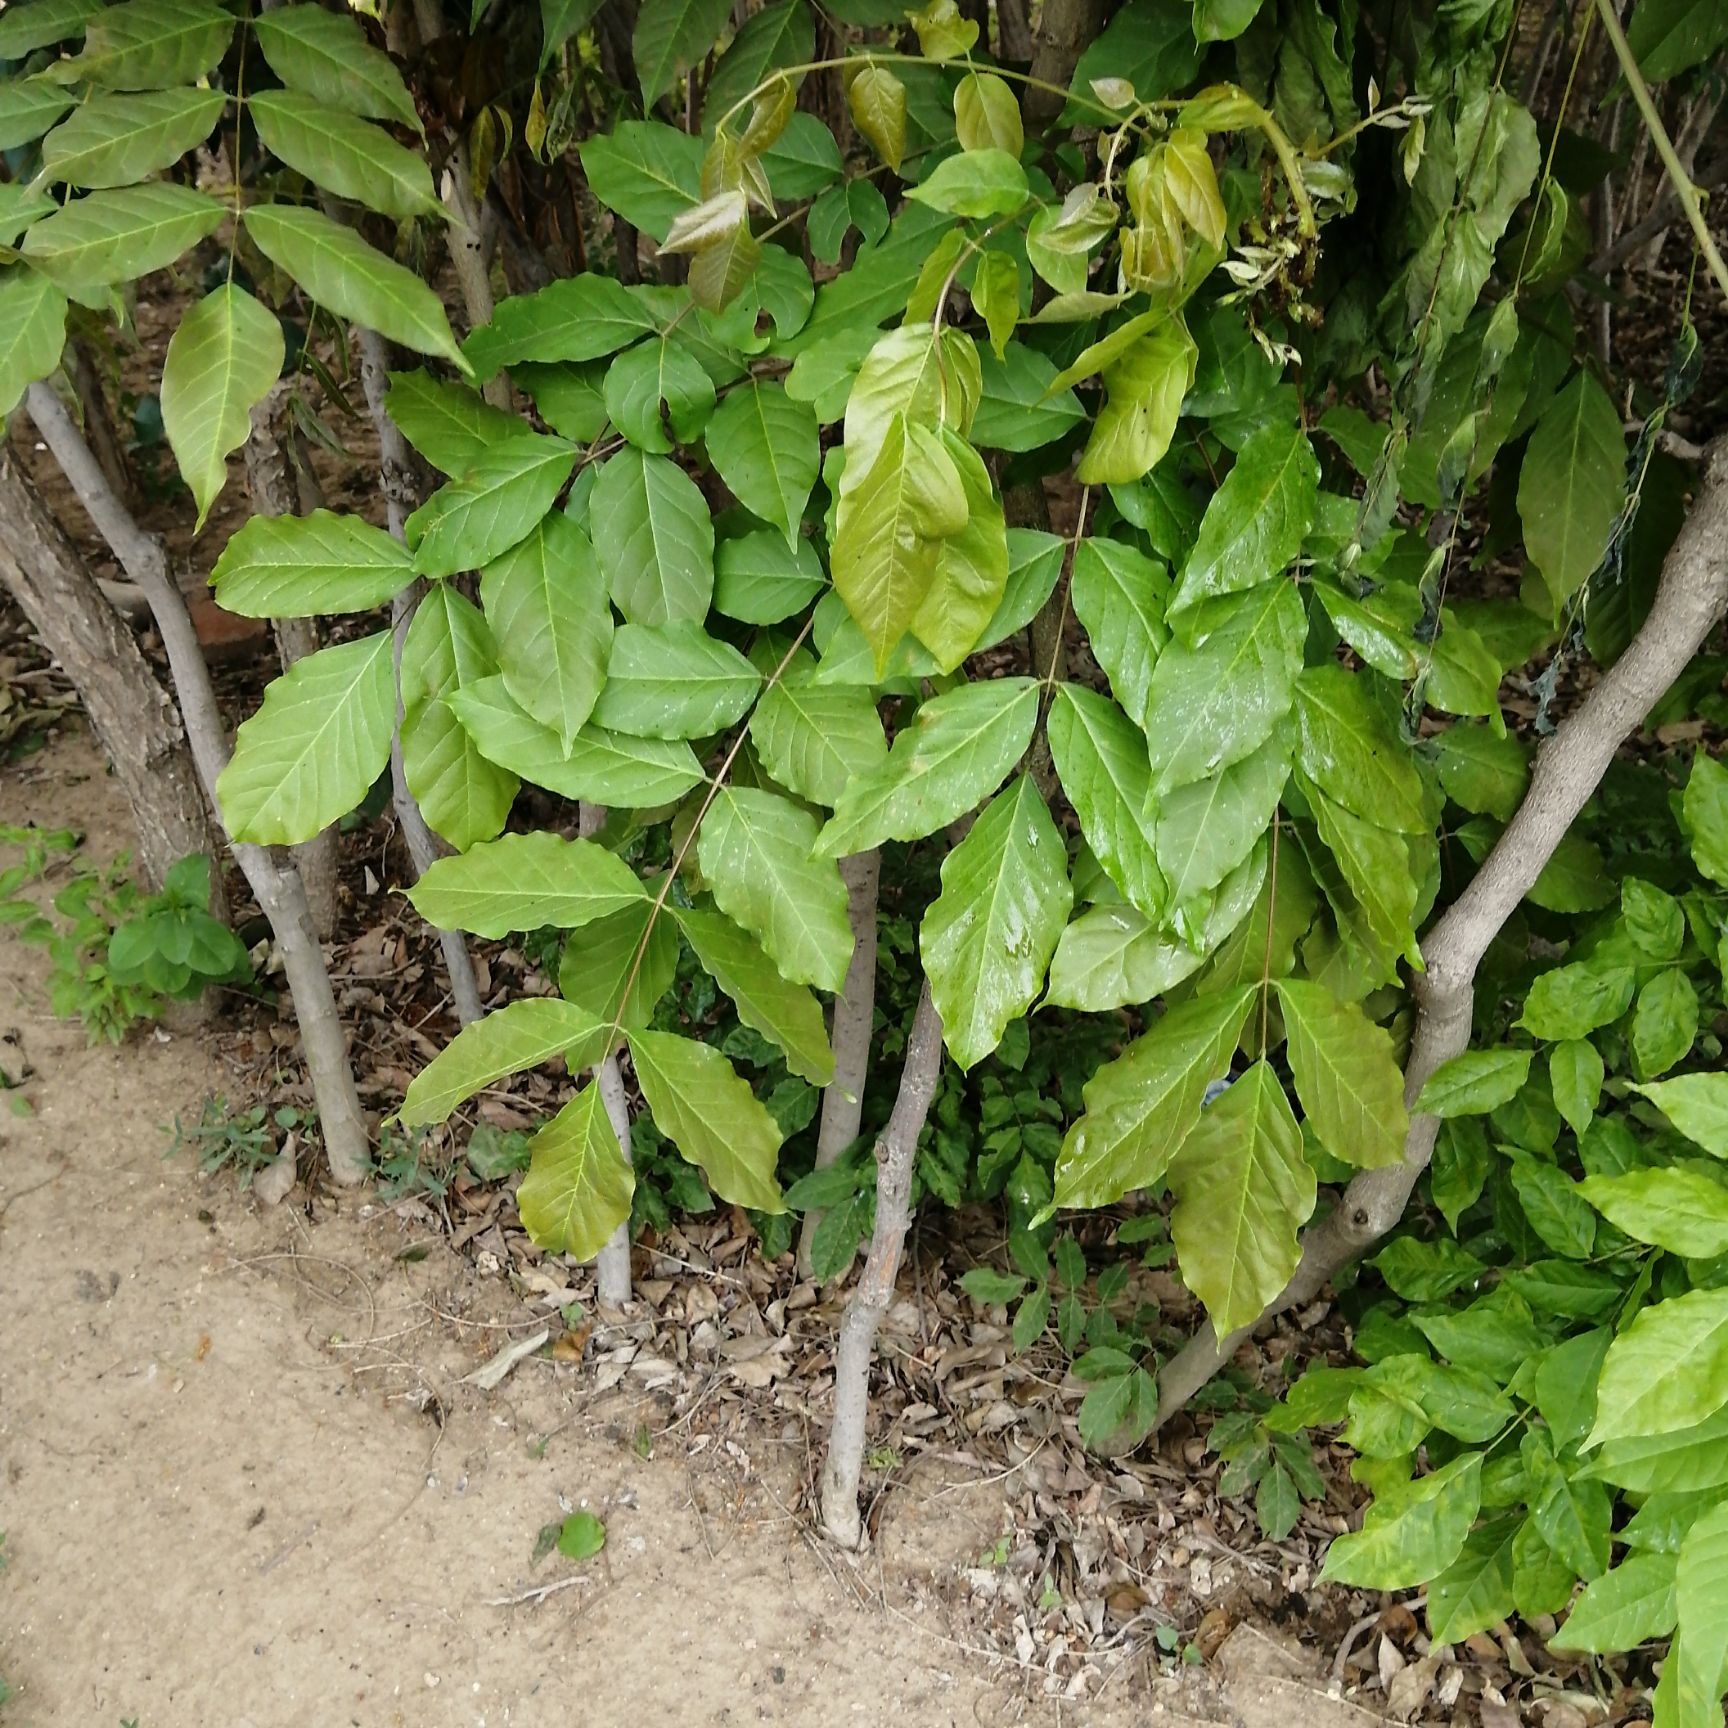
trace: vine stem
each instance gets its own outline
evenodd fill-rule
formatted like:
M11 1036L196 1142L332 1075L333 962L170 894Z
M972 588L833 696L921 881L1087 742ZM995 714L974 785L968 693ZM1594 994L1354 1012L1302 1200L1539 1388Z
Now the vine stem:
M1728 298L1728 269L1707 224L1697 190L1675 150L1610 1L1596 0L1596 9L1626 81L1700 249L1722 293Z

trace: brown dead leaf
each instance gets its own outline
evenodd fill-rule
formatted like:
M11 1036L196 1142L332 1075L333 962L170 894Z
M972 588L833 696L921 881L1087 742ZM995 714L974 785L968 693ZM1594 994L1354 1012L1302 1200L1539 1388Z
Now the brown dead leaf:
M1231 1618L1223 1607L1213 1607L1202 1617L1195 1635L1194 1642L1201 1657L1208 1662L1212 1660L1224 1643L1231 1630Z
M551 1348L552 1360L564 1364L579 1364L583 1359L588 1341L594 1328L594 1323L591 1317L578 1326L564 1331L553 1340Z

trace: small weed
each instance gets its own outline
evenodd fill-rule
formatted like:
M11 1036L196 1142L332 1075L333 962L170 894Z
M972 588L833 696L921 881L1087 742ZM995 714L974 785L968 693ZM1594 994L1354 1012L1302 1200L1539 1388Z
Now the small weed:
M263 1104L238 1112L232 1112L225 1097L217 1095L205 1099L198 1122L186 1125L177 1115L167 1157L188 1151L197 1157L201 1172L209 1176L232 1170L241 1189L248 1189L256 1175L276 1158L280 1144L278 1135L297 1130L304 1132L314 1127L315 1114L283 1106L270 1113Z
M654 1441L652 1432L646 1423L638 1425L633 1438L633 1449L639 1457L645 1461L652 1458L654 1450Z
M454 1161L448 1154L439 1155L432 1152L427 1134L423 1131L405 1131L388 1124L381 1131L374 1157L374 1168L381 1198L390 1203L416 1194L441 1202L447 1195L455 1178Z
M869 1470L882 1473L892 1472L900 1467L902 1460L900 1452L892 1446L883 1445L870 1448L866 1454L865 1463Z

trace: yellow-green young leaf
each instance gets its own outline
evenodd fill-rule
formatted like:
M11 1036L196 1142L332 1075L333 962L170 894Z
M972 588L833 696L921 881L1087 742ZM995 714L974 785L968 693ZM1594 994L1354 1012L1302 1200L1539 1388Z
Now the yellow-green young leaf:
M1705 749L1696 750L1682 800L1682 816L1695 864L1704 875L1716 883L1728 886L1728 767L1714 759Z
M969 512L963 528L941 540L930 586L912 619L911 632L930 650L941 673L952 673L978 645L1002 601L1009 575L1009 556L1004 511L992 488L989 472L979 454L953 429L943 426L936 435L959 476Z
M445 576L487 565L531 534L550 509L573 470L578 452L568 441L519 429L512 437L491 447L459 480L448 482L406 519L405 534L421 575Z
M671 909L699 962L733 1001L741 1021L772 1041L784 1054L789 1069L817 1086L826 1086L833 1079L834 1061L820 1003L807 987L788 982L753 937L728 918L706 906Z
M1636 1241L1659 1247L1688 1258L1707 1259L1728 1251L1728 1189L1696 1170L1681 1168L1656 1168L1631 1171L1621 1175L1587 1175L1579 1184L1579 1193L1612 1223Z
M840 489L843 494L860 486L872 468L897 414L910 424L950 426L965 435L981 391L981 365L973 339L961 332L948 329L934 335L927 320L896 329L876 338L862 360L845 401L844 444L847 462Z
M746 224L735 228L723 238L707 246L692 259L688 277L691 299L699 308L711 312L721 312L742 294L763 261L763 246Z
M543 516L526 539L484 568L481 578L481 599L495 639L505 687L528 714L557 733L567 749L593 713L603 685L614 633L604 574L588 537L565 515L554 513Z
M1363 922L1362 930L1383 971L1390 971L1400 953L1416 968L1422 964L1413 924L1419 887L1411 866L1411 849L1404 837L1348 811L1320 792L1300 771L1295 779L1309 805L1320 837L1339 870L1356 912ZM1326 884L1337 911L1339 902L1330 885Z
M417 275L378 252L347 227L312 209L265 205L247 208L245 229L264 255L288 274L314 300L336 313L412 350L447 358L465 375L471 375L471 367L458 348L437 294Z
M1728 1073L1714 1071L1682 1075L1668 1080L1637 1085L1632 1088L1654 1104L1681 1134L1718 1158L1728 1158Z
M1276 985L1287 1034L1289 1059L1297 1093L1307 1121L1324 1148L1335 1157L1360 1169L1397 1165L1403 1159L1408 1120L1403 1101L1403 1083L1389 1032L1374 1024L1358 1004L1341 1001L1323 985L1286 978Z
M386 764L397 713L391 633L387 630L308 655L267 686L260 710L238 728L233 755L217 781L216 794L224 823L233 839L263 845L301 843L359 805Z
M676 930L670 916L662 916L652 899L645 895L631 905L584 926L580 935L564 943L558 969L559 987L566 1000L585 1010L608 1029L615 1025L626 1031L648 1025L654 1010L675 976L679 951Z
M1699 1031L1699 1004L1696 989L1684 972L1675 966L1660 972L1640 989L1633 1017L1631 1037L1635 1068L1640 1077L1659 1075L1684 1058L1691 1049Z
M1625 1436L1654 1437L1695 1426L1728 1405L1728 1290L1697 1290L1644 1308L1611 1345L1599 1380L1596 1421L1584 1449L1589 1450Z
M542 829L479 844L462 856L437 859L407 893L419 914L436 927L496 938L518 931L550 927L573 930L606 915L631 908L646 898L646 890L627 863L591 840L567 840Z
M676 801L702 779L702 767L687 744L634 738L590 724L584 727L567 753L556 733L533 719L510 697L501 677L483 679L448 698L462 724L486 758L565 798L633 809L652 809Z
M1564 1625L1550 1641L1552 1648L1613 1654L1631 1650L1652 1639L1669 1636L1677 1622L1676 1580L1677 1556L1673 1553L1641 1553L1629 1555L1621 1564L1587 1586L1574 1603Z
M1032 678L1018 677L962 685L921 705L911 725L902 728L882 765L850 783L816 842L819 852L830 859L870 850L888 839L919 839L972 810L1001 784L1028 747L1037 715L1038 683Z
M820 467L819 427L813 410L805 403L792 400L778 381L753 380L727 394L706 430L706 445L716 471L740 502L757 517L782 529L789 545L796 545L802 518Z
M918 36L921 51L929 60L946 61L968 53L979 38L979 25L961 12L955 0L929 0L925 7L907 14Z
M1127 484L1138 480L1161 461L1171 444L1182 402L1196 375L1197 348L1178 314L1168 314L1103 368L1106 394L1076 472L1084 484Z
M744 191L734 188L718 192L680 214L672 223L660 248L661 253L694 254L725 241L748 223L748 208Z
M1560 1041L1551 1047L1548 1058L1550 1088L1557 1108L1576 1136L1582 1138L1597 1110L1605 1073L1603 1059L1587 1038Z
M706 738L741 719L760 689L761 675L736 648L708 634L699 624L683 621L659 626L625 624L616 633L604 687L593 714L596 724L617 732L649 738L680 739Z
M689 1161L701 1167L715 1193L724 1200L774 1214L785 1210L775 1170L782 1133L772 1117L719 1049L692 1039L664 1033L641 1031L630 1035L631 1052L641 1089L657 1126Z
M969 73L956 88L954 99L956 134L963 152L993 147L1018 158L1024 146L1024 130L1018 103L1008 84L993 73Z
M554 997L515 999L459 1032L455 1039L411 1082L398 1115L406 1127L427 1127L440 1123L473 1094L507 1076L534 1068L555 1059L566 1058L573 1073L599 1058L607 1028L588 1013Z
M418 113L397 69L387 56L369 43L359 20L350 14L333 12L314 4L298 4L258 13L250 21L265 59L286 87L353 114L387 120L422 131Z
M1164 148L1164 191L1180 212L1184 221L1212 247L1224 247L1227 216L1202 130L1180 126L1169 135Z
M233 33L235 18L207 0L131 0L109 7L87 17L84 49L78 56L53 63L43 75L66 84L90 84L109 89L144 90L194 84L220 60Z
M1717 1507L1697 1519L1681 1544L1676 1573L1677 1645L1668 1660L1678 1671L1677 1722L1685 1724L1710 1722L1721 1709L1724 1676L1728 1671L1728 1508Z
M1521 1519L1505 1517L1471 1533L1455 1561L1428 1586L1428 1614L1431 1638L1436 1645L1458 1643L1510 1617L1515 1610L1514 1579L1514 1550Z
M1275 422L1256 431L1241 450L1232 469L1209 502L1170 610L1173 617L1214 596L1253 587L1280 574L1294 559L1313 521L1318 495L1319 463L1300 426Z
M1322 1579L1372 1589L1403 1589L1439 1576L1457 1559L1474 1524L1481 1502L1482 1453L1473 1449L1370 1509L1362 1530L1337 1537L1329 1548Z
M891 170L898 173L902 162L906 141L907 96L904 84L885 67L866 63L851 79L847 87L848 105L854 124Z
M596 547L603 548L612 596L628 621L656 626L682 620L700 623L707 615L714 583L714 532L711 512L694 482L676 463L626 446L601 466L590 501L590 522Z
M796 804L770 791L726 785L719 791L698 833L697 860L720 909L758 938L788 980L837 992L843 984L853 945L844 884L831 857L815 857L816 821Z
M413 580L413 564L406 550L389 535L359 518L319 509L303 517L252 517L229 539L210 576L219 604L228 612L247 617L310 617L336 613L368 611L383 604Z
M468 386L434 379L423 369L390 373L385 407L394 423L420 455L445 475L460 476L479 461L490 448L524 430L518 416L494 407Z
M1282 1087L1268 1063L1262 1059L1241 1075L1199 1118L1167 1173L1175 1201L1170 1227L1184 1281L1203 1303L1219 1337L1252 1322L1285 1286L1300 1256L1298 1231L1312 1211L1316 1195L1316 1178L1303 1153L1301 1134Z
M78 292L144 276L171 263L220 224L226 213L221 205L183 186L155 182L88 194L31 226L21 248L27 260L63 288Z
M946 213L973 218L1008 215L1020 209L1030 196L1026 173L1016 158L1001 149L987 148L946 157L917 185L909 189L907 197Z
M227 478L227 458L249 435L252 408L276 383L286 354L279 319L230 281L216 288L187 312L167 345L160 392L164 431L198 508L196 529L201 529Z
M1116 1059L1099 1068L1083 1089L1085 1112L1069 1129L1055 1165L1053 1206L1091 1208L1110 1205L1134 1189L1150 1186L1164 1176L1201 1115L1204 1093L1227 1071L1256 992L1247 987L1195 998L1171 1009Z
M420 599L404 642L397 675L404 712L401 727L404 774L429 826L459 851L499 835L519 786L517 776L486 759L460 724L446 697L497 672L496 648L482 613L451 585L439 583Z
M640 79L645 110L650 108L682 76L701 61L712 48L730 14L729 0L646 0L638 13L633 40L633 59Z
M1517 507L1529 556L1540 574L1555 615L1599 564L1624 498L1626 449L1620 418L1610 397L1586 368L1546 408L1532 433L1520 471Z
M0 60L23 61L35 50L83 33L87 20L105 10L105 0L32 0L31 4L10 6L0 18Z
M221 91L183 89L93 96L44 140L42 148L42 179L82 188L111 188L133 184L174 163L209 136L228 99Z
M854 777L870 773L887 758L887 745L873 696L866 687L818 684L806 673L786 676L763 694L751 719L750 735L759 757L773 779L803 798L832 809Z
M0 150L12 150L41 136L73 106L73 98L57 87L33 79L15 78L0 79ZM4 21L10 21L13 15L10 11Z
M51 374L58 365L65 341L65 327L68 307L65 295L46 277L26 267L17 265L0 270L0 420L10 415L31 384Z
M1527 1081L1533 1052L1526 1049L1469 1050L1441 1064L1427 1079L1415 1104L1416 1111L1444 1119L1488 1113L1513 1099Z
M1210 602L1189 615L1189 639L1168 642L1153 669L1143 723L1148 738L1155 797L1204 778L1261 747L1292 707L1296 677L1301 665L1307 617L1295 586L1280 582Z
M987 250L978 261L971 291L974 307L986 323L993 351L999 359L1004 355L1020 315L1020 268L1011 254L998 250Z
M832 581L871 647L879 676L910 626L934 580L940 540L965 527L969 513L967 495L956 464L936 435L896 414L890 422L871 467L856 486L841 493L832 552Z
M1166 885L1153 848L1151 828L1144 818L1148 781L1144 740L1127 716L1105 697L1080 685L1065 683L1058 688L1047 719L1048 742L1063 789L1074 808L1089 846L1110 878L1129 903L1149 919L1161 919L1167 899Z
M516 1191L521 1221L535 1244L547 1252L563 1252L580 1261L593 1258L631 1211L635 1174L623 1154L596 1085L591 1083L532 1138L530 1169Z
M1085 627L1095 655L1109 678L1112 692L1125 711L1139 722L1146 714L1154 664L1169 635L1164 616L1171 585L1164 565L1119 540L1088 536L1075 548L1070 595L1075 612Z
M1062 839L1031 777L1023 775L995 798L941 865L941 892L927 910L920 931L920 952L949 1051L962 1068L970 1068L996 1048L1008 1023L1026 1012L1038 993L1073 900Z

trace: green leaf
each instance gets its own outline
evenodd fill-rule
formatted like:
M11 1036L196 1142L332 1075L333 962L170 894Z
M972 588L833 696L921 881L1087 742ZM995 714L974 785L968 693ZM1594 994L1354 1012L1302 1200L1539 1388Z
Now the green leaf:
M289 89L302 92L325 104L361 116L392 121L418 131L422 130L415 104L393 62L368 42L358 19L347 13L336 13L314 4L297 4L255 14L251 23L266 62Z
M1069 83L1076 96L1090 97L1093 79L1116 77L1129 82L1142 102L1155 102L1176 94L1194 79L1200 63L1190 7L1162 0L1128 0L1082 54ZM1100 117L1095 101L1081 102L1071 97L1062 119L1097 126Z
M1040 448L1063 436L1084 418L1078 399L1070 389L1049 394L1057 374L1054 366L1043 354L1020 343L1008 342L1001 356L981 355L981 387L970 434L979 447L1019 453ZM1082 550L1092 542L1083 539Z
M65 295L46 277L20 265L0 270L0 420L10 416L31 384L51 374L58 366L65 342L67 303Z
M515 999L462 1030L410 1084L398 1115L405 1127L430 1127L444 1121L467 1099L498 1080L569 1055L572 1073L601 1055L607 1029L590 1014L554 997Z
M1621 1176L1586 1176L1579 1184L1579 1191L1608 1220L1636 1241L1660 1247L1687 1258L1706 1259L1728 1252L1728 1191L1701 1171L1683 1168L1662 1168L1633 1171Z
M1600 1577L1608 1568L1610 1558L1612 1498L1601 1482L1574 1472L1555 1458L1548 1434L1531 1431L1527 1435L1521 1452L1529 1482L1530 1513L1547 1546L1573 1573L1587 1581Z
M907 124L907 92L901 81L885 67L868 62L851 79L847 86L848 109L858 130L892 171L899 173L905 149Z
M1452 1564L1432 1581L1428 1589L1428 1614L1431 1639L1435 1645L1456 1644L1511 1617L1515 1610L1513 1584L1513 1549L1520 1520L1503 1519L1472 1532Z
M141 277L170 264L195 243L214 231L226 214L221 205L183 186L156 182L88 194L30 227L21 248L27 260L65 290L86 290Z
M1047 736L1056 769L1088 842L1103 868L1130 904L1148 918L1161 918L1168 895L1144 816L1148 784L1144 739L1125 715L1106 698L1080 685L1060 684L1047 719Z
M1460 722L1451 726L1434 739L1436 769L1443 789L1453 802L1474 813L1490 815L1502 821L1509 821L1521 802L1530 777L1523 745L1511 735L1497 737L1489 728Z
M380 126L317 100L285 89L248 95L247 109L261 140L272 153L322 189L386 215L401 218L446 214L432 186L425 158L396 143Z
M563 514L546 514L520 543L484 567L481 578L481 598L496 641L505 687L528 714L555 732L568 750L592 714L602 725L610 723L595 711L615 638L604 575L588 537Z
M724 1200L774 1214L785 1210L775 1171L782 1135L773 1118L718 1049L692 1039L654 1031L631 1034L631 1053L642 1092L657 1125L688 1159L701 1167L715 1193Z
M661 454L671 453L675 441L690 444L700 435L715 407L715 385L692 354L675 342L662 337L644 341L613 360L605 375L602 398L613 425L638 449ZM670 435L662 409L670 422Z
M437 859L407 893L419 914L435 927L495 938L548 926L569 930L638 904L647 893L632 869L614 854L590 840L566 840L546 830L536 830L477 845L461 856Z
M1653 1103L1681 1134L1718 1158L1728 1158L1728 1073L1706 1072L1679 1076L1668 1080L1636 1085L1632 1088Z
M1009 215L1022 207L1031 195L1025 172L1016 157L999 148L967 150L940 161L907 195L910 199L945 213L971 218Z
M1485 1114L1512 1100L1527 1081L1533 1053L1526 1049L1504 1049L1467 1051L1441 1064L1427 1079L1414 1107L1417 1112L1432 1114L1443 1119L1461 1116Z
M1012 677L960 686L921 705L912 723L900 731L888 756L876 770L853 779L815 842L823 857L839 857L870 850L888 839L919 839L967 813L1000 785L1029 745L1037 714L1038 684L1033 678Z
M117 90L145 90L194 84L223 57L234 29L234 18L206 0L130 0L87 15L84 49L78 56L51 64L46 75L61 83L84 83Z
M727 395L708 427L706 443L716 470L731 491L755 516L783 529L789 545L796 545L801 520L821 464L817 421L809 405L792 400L778 382L754 380Z
M1685 942L1685 915L1679 902L1671 895L1636 877L1627 877L1621 884L1622 913L1628 933L1641 954L1654 961L1669 962L1679 958Z
M1285 978L1277 986L1287 1034L1289 1059L1298 1097L1309 1124L1328 1153L1358 1168L1389 1167L1402 1162L1408 1120L1402 1100L1403 1082L1390 1035L1370 1020L1359 1005L1340 1001L1324 986Z
M645 108L649 108L693 67L708 54L731 12L726 0L646 0L637 16L632 52Z
M479 377L489 377L500 368L525 363L575 362L602 359L659 330L656 318L641 294L604 275L582 274L553 282L534 294L511 296L498 303L491 322L473 331L464 343L464 351Z
M352 230L313 209L258 204L245 210L245 229L262 253L287 273L312 298L337 315L364 326L409 349L446 358L466 374L471 369L455 343L442 304L431 287L419 277L366 244Z
M593 1016L600 1026L628 1031L649 1025L654 1010L675 978L680 950L675 926L645 894L629 905L584 925L580 937L564 942L558 969L559 988L565 999Z
M1728 1404L1728 1290L1699 1290L1643 1308L1610 1348L1599 1383L1597 1421L1585 1445L1586 1451L1628 1436L1646 1438L1674 1433L1705 1421Z
M1630 966L1604 966L1587 960L1556 968L1538 976L1530 988L1519 1024L1543 1041L1583 1038L1618 1019L1632 1003L1637 971Z
M460 477L484 458L495 445L524 431L521 420L514 414L491 406L475 391L466 386L433 379L424 369L390 373L385 405L392 420L418 453L447 476Z
M957 138L964 153L992 148L1018 159L1024 146L1024 131L1017 99L1008 84L993 73L967 73L955 90L953 102Z
M105 10L106 0L33 0L29 3L9 7L0 21L0 60L23 61L35 50L83 33L88 20Z
M742 718L762 684L757 670L738 650L706 633L699 624L683 621L657 626L625 623L616 634L603 690L594 711L595 722L612 730L644 737L670 739L707 737Z
M820 1004L807 988L787 982L758 943L735 923L714 910L698 907L672 908L679 924L701 964L734 1002L741 1020L775 1044L784 1053L789 1069L817 1086L825 1086L833 1080L834 1062Z
M359 804L387 762L397 714L391 633L387 630L308 655L267 686L261 708L237 730L234 752L215 788L224 823L233 839L264 845L298 843L308 840Z
M764 766L775 780L805 799L832 809L855 778L874 772L889 753L872 693L860 687L818 684L807 675L787 675L762 695L751 721L750 735Z
M1602 1057L1587 1039L1572 1039L1555 1043L1549 1052L1550 1086L1556 1106L1577 1137L1582 1138L1598 1106L1605 1073Z
M1253 1322L1284 1287L1300 1258L1298 1230L1313 1209L1317 1190L1313 1172L1303 1155L1300 1132L1281 1085L1264 1059L1252 1065L1205 1111L1184 1141L1167 1175L1175 1200L1170 1226L1184 1281L1203 1303L1219 1337Z
M530 1169L516 1192L522 1223L533 1241L545 1251L566 1253L578 1261L592 1259L630 1213L635 1181L631 1166L624 1157L596 1085L590 1084L533 1136Z
M1420 952L1413 926L1419 889L1412 867L1412 848L1405 838L1332 802L1299 771L1294 778L1308 804L1320 838L1342 876L1355 905L1342 904L1331 880L1323 883L1341 922L1350 922L1352 936L1364 942L1385 975L1391 972L1400 953L1414 966L1420 965ZM1318 875L1322 866L1313 862Z
M251 429L251 410L276 383L284 362L285 348L280 321L244 291L226 282L187 311L168 343L160 388L162 423L177 463L192 492L198 511L194 532L201 529L227 478L227 456L246 441Z
M8 78L0 81L0 150L10 151L33 141L49 130L73 105L73 98L58 88L35 79ZM5 21L10 22L13 14L9 13Z
M727 785L721 788L698 833L697 860L721 910L758 938L789 981L838 992L844 981L853 946L844 884L831 857L815 857L816 820L790 800L768 791Z
M651 809L676 801L702 778L701 766L686 744L647 740L616 734L589 723L566 753L557 734L536 722L509 696L501 677L483 679L449 698L457 716L484 755L528 781L570 799L634 809Z
M1233 40L1240 36L1254 20L1264 0L1194 0L1194 33L1198 43ZM1461 1638L1445 1637L1435 1630L1434 1639L1436 1643L1461 1641ZM1430 1607L1430 1619L1432 1625L1435 1611Z
M1636 1072L1641 1076L1660 1075L1689 1054L1699 1030L1699 1004L1697 991L1685 973L1676 967L1659 972L1639 992L1632 1023L1631 1038Z
M1631 1650L1650 1640L1670 1635L1677 1621L1676 1586L1677 1556L1672 1553L1642 1553L1628 1556L1621 1564L1588 1585L1573 1604L1566 1622L1550 1641L1552 1648L1612 1654Z
M1704 1421L1672 1433L1632 1436L1607 1442L1589 1465L1593 1474L1635 1493L1673 1493L1718 1490L1728 1485L1728 1450L1722 1443L1728 1435L1728 1409L1721 1410Z
M111 188L131 185L176 162L208 137L228 101L221 91L183 89L91 97L43 141L42 180L84 188Z
M1371 1509L1361 1530L1334 1539L1321 1574L1324 1581L1382 1590L1406 1589L1441 1575L1459 1558L1476 1518L1481 1498L1482 1454L1471 1450L1392 1497L1381 1496Z
M920 929L920 951L949 1052L965 1070L996 1049L1009 1022L1023 1015L1037 996L1072 902L1062 839L1035 784L1024 774L987 806L964 839L949 852L941 867L941 892L928 908Z
M1719 1507L1699 1518L1685 1536L1677 1562L1676 1600L1679 1646L1670 1652L1669 1663L1678 1669L1681 1720L1704 1722L1720 1710L1724 1675L1728 1670L1728 1509Z
M1700 871L1713 882L1728 886L1728 768L1701 748L1695 752L1682 801L1682 822L1689 838L1693 859Z
M1170 634L1164 620L1171 582L1163 565L1119 540L1091 536L1078 543L1073 556L1070 599L1117 700L1130 716L1141 721L1147 713L1154 665Z
M1532 903L1549 911L1572 913L1599 909L1614 900L1613 884L1607 877L1601 852L1593 843L1577 832L1570 832L1563 838L1527 896Z
M1103 368L1102 380L1108 395L1096 418L1076 472L1083 484L1121 484L1135 482L1161 462L1170 447L1184 397L1193 383L1198 351L1181 317L1173 315L1133 341Z
M514 381L532 400L540 416L553 431L578 443L591 443L602 435L608 422L604 398L605 365L599 362L583 363L550 363L522 362L515 368Z
M815 57L814 27L810 12L802 0L791 0L766 6L747 21L717 63L704 91L703 128L711 133L726 111L744 102L776 69L800 67Z
M1296 709L1299 725L1298 763L1307 777L1335 804L1373 824L1402 833L1427 834L1433 826L1425 812L1422 783L1409 748L1401 742L1385 710L1375 702L1366 679L1334 662L1304 669L1296 681Z
M557 1544L559 1552L567 1558L577 1561L585 1560L600 1552L605 1547L605 1531L603 1523L591 1513L579 1511L565 1518L559 1529Z
M1206 1091L1227 1069L1256 993L1247 987L1193 999L1172 1009L1113 1061L1099 1068L1083 1088L1085 1112L1068 1130L1054 1172L1054 1206L1094 1209L1116 1203L1125 1193L1160 1181L1199 1120Z
M582 142L579 149L583 170L594 196L628 222L662 242L676 218L700 202L700 168L703 151L702 141L656 121L625 121Z
M951 428L944 426L937 437L958 474L967 510L965 525L940 541L930 584L911 619L911 632L930 649L940 672L954 672L980 643L1005 594L1010 564L1003 508L995 497L988 469L977 453Z
M1528 553L1546 586L1555 616L1599 565L1624 499L1626 450L1619 416L1610 397L1588 369L1583 369L1542 414L1527 446L1518 481L1518 511Z
M714 539L712 517L699 489L686 473L669 459L626 447L601 465L591 500L590 515L595 543L605 548L612 596L626 618L636 624L659 625L680 621L701 622L707 615L714 583Z
M313 617L335 613L371 611L413 582L414 572L409 554L395 539L358 517L319 509L303 517L251 516L229 540L210 575L219 604L227 611L245 617Z
M419 573L429 576L445 576L487 565L531 534L552 506L574 468L577 451L566 441L518 429L512 437L492 445L459 480L449 481L408 517L404 530Z
M1395 1293L1412 1302L1434 1302L1477 1280L1486 1271L1485 1265L1448 1238L1423 1243L1407 1235L1396 1238L1369 1261Z
M1250 754L1266 742L1292 704L1305 631L1304 608L1295 587L1286 583L1268 583L1245 595L1213 601L1190 615L1190 641L1173 641L1165 647L1153 671L1144 724L1149 740L1154 796L1204 778Z
M1310 444L1298 426L1274 423L1257 430L1243 446L1232 469L1209 502L1171 607L1172 616L1214 596L1253 587L1282 573L1294 559L1315 517L1320 467Z
M1627 30L1627 40L1645 78L1652 83L1664 82L1705 61L1728 39L1728 18L1709 0L1642 0L1633 11Z

